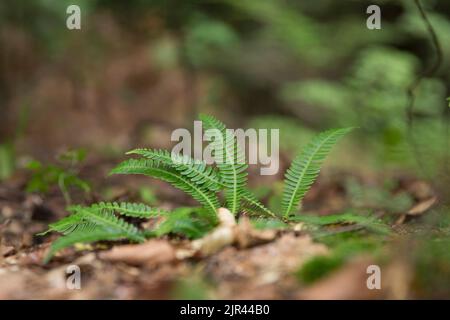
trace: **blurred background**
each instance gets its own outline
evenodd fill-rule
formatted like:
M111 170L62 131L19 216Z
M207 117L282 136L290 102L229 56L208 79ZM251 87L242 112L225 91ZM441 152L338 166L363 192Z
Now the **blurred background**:
M169 134L175 127L191 127L198 112L212 113L233 127L274 127L282 129L282 146L288 154L294 151L316 131L336 127L353 125L362 128L354 136L357 159L351 165L374 165L378 167L396 163L402 168L415 162L417 156L405 156L407 90L417 76L436 61L436 53L425 25L413 1L259 1L217 0L181 1L164 0L140 1L96 0L84 1L46 0L18 1L6 0L0 4L1 33L0 38L0 132L3 159L7 143L14 143L16 152L48 160L61 148L85 147L105 152L119 152L138 145L160 146L170 143ZM448 110L450 34L450 4L446 1L423 1L440 43L444 59L435 74L423 80L417 89L414 110L414 138L432 162L424 171L435 170L445 147L445 114ZM369 30L366 26L366 7L371 4L381 5L382 30ZM81 7L81 30L68 30L66 9L72 3ZM8 169L2 169L2 178L9 174ZM2 160L2 168L10 166Z
M104 160L117 163L125 151L137 147L170 147L170 133L178 127L191 128L199 112L216 115L231 128L280 128L281 171L277 177L252 177L251 182L261 196L281 191L278 181L291 159L316 132L336 127L355 126L359 128L340 145L326 165L323 189L313 189L304 208L324 214L337 211L348 205L356 207L360 204L402 213L414 203L430 198L431 187L445 204L449 201L449 143L450 50L450 2L446 0L421 1L438 39L438 51L432 40L432 35L413 0L332 1L220 0L129 0L3 0L0 4L0 181L10 181L22 168L42 174L27 184L28 191L46 191L41 169L49 163L61 161L61 153L73 163L86 157L92 168L86 175L95 181L96 165ZM368 30L366 9L371 3L381 6L381 30ZM66 7L76 3L81 9L81 30L68 30ZM152 189L139 189L138 194L150 203L155 201ZM89 187L74 176L70 183L86 191ZM411 97L409 93L414 86L414 104L410 110ZM448 253L441 252L448 272ZM113 191L105 189L102 198L107 198ZM415 81L424 73L420 83L415 87ZM345 202L339 195L345 191Z

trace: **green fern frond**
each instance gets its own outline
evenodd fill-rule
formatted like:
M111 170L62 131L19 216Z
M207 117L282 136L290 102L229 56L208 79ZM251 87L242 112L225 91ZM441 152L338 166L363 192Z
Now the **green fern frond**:
M114 240L122 239L127 237L127 235L117 230L105 229L97 226L96 228L89 231L90 232L82 231L78 231L61 237L54 241L51 247L49 252L45 258L43 263L47 263L54 255L58 251L65 248L73 245L77 243L90 243L99 241Z
M181 173L167 165L150 160L144 159L131 159L123 162L113 169L110 174L140 174L149 176L160 179L169 183L192 196L196 200L200 202L212 215L216 215L216 210L219 206L219 202L217 197L214 192L209 190L203 186L195 184L188 178L182 175Z
M200 115L200 119L203 123L205 130L213 129L220 132L222 139L217 139L212 142L213 150L219 151L213 155L217 162L217 166L219 170L222 183L225 187L225 196L228 208L233 213L237 213L239 209L242 196L244 192L247 180L247 174L246 170L248 166L245 162L245 155L238 146L236 137L228 133L225 125L217 119L208 115Z
M145 239L137 228L133 225L128 223L114 214L112 210L99 210L94 208L88 207L75 206L70 209L78 214L81 214L82 218L85 222L94 224L103 227L108 230L116 232L120 232L125 235L129 239L138 242L143 242Z
M198 162L190 157L177 155L171 155L167 150L156 150L141 148L128 151L127 154L137 154L149 159L162 162L178 170L181 174L194 179L191 180L200 185L204 185L208 190L216 191L225 188L225 184L220 180L220 177L213 167L207 165L203 162ZM245 190L242 194L242 199L247 208L251 208L255 212L275 217L276 215L262 204L249 190ZM172 156L178 157L174 163Z
M319 174L321 167L326 157L330 152L332 148L340 138L354 128L344 128L326 131L313 138L311 142L307 144L300 154L294 160L285 175L285 185L282 198L282 208L284 217L288 217L298 206L300 202Z
M92 204L90 208L97 210L108 210L113 211L121 215L130 217L143 218L148 218L157 216L163 213L161 209L156 208L152 208L142 203L131 203L123 202L119 203L115 202L102 202L98 203Z
M37 234L41 236L53 231L58 232L64 234L68 234L74 231L80 226L84 224L83 215L80 213L76 213L68 216L54 223L50 224L49 223L49 228L47 231Z
M165 150L139 148L127 152L127 154L136 154L152 160L157 161L174 168L184 176L188 178L193 182L206 188L212 191L216 191L220 190L220 179L214 167L208 165L203 161L193 159L188 156L184 156L170 153L169 151Z
M202 208L182 207L176 209L166 216L166 219L156 228L155 233L156 236L161 236L167 234L176 234L185 236L191 239L199 238L203 236L213 228L218 222L215 216L213 218Z

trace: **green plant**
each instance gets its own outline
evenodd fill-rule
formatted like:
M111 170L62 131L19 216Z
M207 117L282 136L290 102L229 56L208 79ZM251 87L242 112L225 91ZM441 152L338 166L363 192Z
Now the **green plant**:
M26 189L27 192L39 192L46 193L54 185L58 186L66 201L69 205L71 202L71 198L69 190L71 187L75 187L85 192L90 192L90 185L85 181L78 177L78 172L77 168L81 162L85 159L86 153L83 149L66 151L58 157L58 164L43 165L42 163L36 160L30 161L26 167L33 172L31 177L27 184Z
M242 210L255 217L266 217L284 222L294 218L298 205L317 177L325 158L340 138L351 130L350 128L331 130L321 133L310 142L293 162L286 175L282 204L283 212L277 214L266 208L246 186L247 178L247 166L242 160L245 154L239 149L236 137L226 139L226 128L223 123L211 116L201 114L200 118L205 129L217 129L223 139L213 140L214 148L224 160L214 167L186 156L174 155L165 150L137 149L127 152L140 158L126 160L114 168L110 174L139 174L162 180L189 194L203 206L202 208L184 208L169 212L152 208L143 204L117 203L104 203L94 204L89 207L75 206L69 207L71 215L51 225L49 231L56 231L64 235L53 244L49 257L58 250L77 242L89 242L122 238L139 242L148 237L160 236L164 234L180 234L191 238L200 237L212 228L217 222L216 211L221 206L218 193L223 192L227 208L236 215ZM149 218L162 217L163 221L150 230L140 231L117 215L146 219ZM224 140L225 144L217 144Z
M300 281L305 284L310 284L328 275L332 272L338 269L353 257L362 254L370 254L376 257L380 256L383 245L383 241L377 238L360 238L356 237L356 238L339 239L336 246L332 248L330 254L326 255L320 255L310 258L297 272L297 276Z

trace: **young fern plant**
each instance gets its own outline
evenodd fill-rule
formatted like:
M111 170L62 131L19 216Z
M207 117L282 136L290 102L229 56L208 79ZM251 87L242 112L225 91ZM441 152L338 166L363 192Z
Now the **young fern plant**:
M109 203L101 202L88 207L74 206L68 208L72 214L49 226L49 230L43 234L52 231L63 234L60 238L54 242L47 257L49 259L59 250L79 242L93 242L107 240L127 239L134 242L143 242L145 238L172 233L180 233L190 237L197 237L217 223L216 211L221 206L218 193L223 192L227 208L234 214L244 211L256 215L288 222L296 212L300 202L315 180L326 157L340 138L353 128L337 129L324 132L313 139L295 159L285 175L285 186L282 198L282 212L276 214L262 204L246 186L247 180L247 165L244 160L244 154L238 145L236 137L228 132L225 125L214 117L207 115L201 115L206 137L211 131L215 134L208 137L215 152L216 166L209 166L203 161L195 160L187 156L172 154L167 150L147 149L135 149L126 153L140 157L123 161L113 169L109 174L139 174L162 180L190 195L202 205L196 217L192 216L193 210L176 210L172 212L162 211L142 204L126 203ZM147 219L160 216L166 217L159 229L142 231L119 216Z

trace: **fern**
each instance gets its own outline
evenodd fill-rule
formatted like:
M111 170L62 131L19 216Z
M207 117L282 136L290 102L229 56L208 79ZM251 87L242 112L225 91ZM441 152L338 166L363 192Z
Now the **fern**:
M95 210L108 210L113 211L121 215L138 218L148 218L160 215L163 211L159 209L152 208L144 204L140 203L131 203L123 202L119 203L115 202L102 202L91 205L91 208Z
M330 152L333 147L341 137L353 129L354 128L344 128L340 129L330 130L319 134L308 143L303 150L294 160L285 175L285 185L282 197L282 208L284 217L288 217L297 207L319 174L321 167L326 157Z
M191 239L199 238L211 230L217 223L216 219L212 220L210 215L201 208L182 207L176 209L166 216L164 221L160 224L159 224L155 230L155 236L161 236L167 234L176 234L184 236Z
M243 206L244 210L255 213L259 213L274 218L278 218L276 214L262 204L253 193L247 189L245 189L242 194Z
M136 154L152 160L159 161L164 164L172 167L188 178L193 182L206 188L212 191L218 191L221 187L220 179L217 172L213 167L209 166L203 161L193 159L187 156L184 156L173 154L166 150L155 150L142 148L129 151L127 154Z
M75 215L80 214L82 218L85 222L94 224L95 225L101 226L108 230L117 231L122 233L129 239L137 242L141 242L145 240L144 238L137 228L131 224L130 224L114 215L112 210L99 209L90 207L74 206L68 210L75 212Z
M240 201L244 192L247 179L247 174L246 170L248 166L245 163L244 154L239 148L235 137L228 134L225 125L214 117L206 115L200 115L200 117L206 130L210 129L217 130L221 133L222 138L221 141L213 141L214 150L221 150L216 154L214 154L215 158L220 160L217 166L219 170L222 181L225 187L225 196L229 210L233 213L237 213L240 206Z
M55 223L49 225L49 230L40 234L42 235L52 231L56 231L64 235L53 243L49 253L45 260L47 261L58 251L64 248L80 242L84 243L105 240L113 240L121 238L127 239L138 242L143 242L145 239L144 235L137 228L114 215L114 211L120 212L131 216L146 217L149 211L147 206L141 204L121 203L103 203L103 202L89 207L77 206L71 206L68 209L72 214Z
M322 163L340 137L349 132L351 128L332 130L320 134L310 142L293 162L286 174L285 187L282 198L282 215L277 215L263 205L251 191L246 188L247 176L243 152L239 149L236 136L230 136L224 124L212 116L200 115L206 130L214 128L220 137L211 142L216 153L214 157L218 160L217 167L207 166L205 162L195 160L186 156L174 155L165 150L137 149L127 152L144 158L126 160L113 169L109 174L140 174L162 180L189 194L203 206L203 208L180 208L172 212L152 208L144 204L121 202L99 202L88 207L72 206L68 208L71 215L49 225L49 230L41 234L53 231L64 234L52 244L47 260L51 258L58 250L79 242L93 242L103 240L126 239L137 242L142 242L148 237L161 236L167 234L175 234L193 238L201 237L217 224L216 210L220 205L217 195L218 191L223 191L230 211L236 214L242 206L244 211L271 217L266 221L260 220L260 224L270 226L278 219L278 226L287 226L287 222L294 221L296 217L290 216L318 176ZM133 225L118 217L118 215L146 219L154 217L164 217L163 221L152 229L141 231Z
M191 180L169 166L162 163L159 163L152 160L142 159L129 159L131 160L124 161L111 171L111 174L141 174L157 178L172 184L175 187L189 194L196 200L200 202L212 215L216 215L216 210L219 206L219 202L217 197L214 192L202 186L192 182Z
M142 148L129 151L127 154L136 154L152 160L159 161L179 171L183 175L190 179L197 184L201 185L212 191L218 191L226 188L226 185L221 181L220 177L213 167L207 167L205 163L191 158L190 157L171 154L165 150L156 150ZM242 192L242 199L246 209L269 216L273 217L277 216L272 211L267 208L247 189Z
M49 229L47 231L37 234L41 236L53 231L58 232L64 234L68 234L76 230L80 225L82 228L84 223L83 218L83 214L81 213L77 213L68 216L56 222L49 225Z

